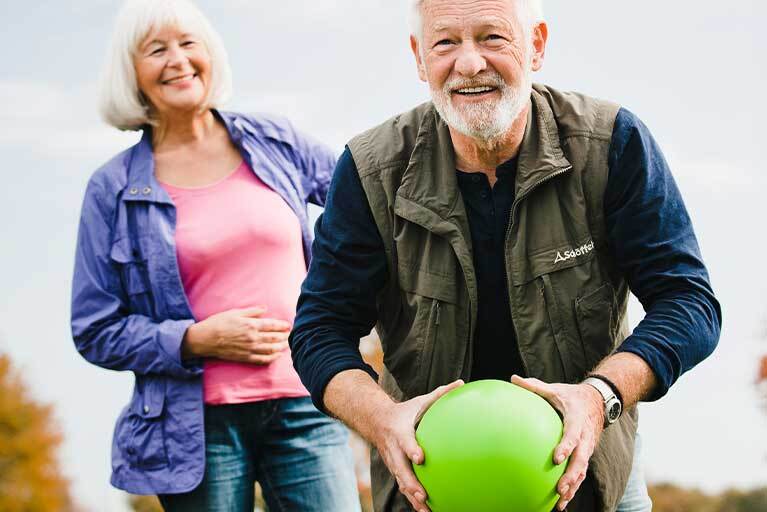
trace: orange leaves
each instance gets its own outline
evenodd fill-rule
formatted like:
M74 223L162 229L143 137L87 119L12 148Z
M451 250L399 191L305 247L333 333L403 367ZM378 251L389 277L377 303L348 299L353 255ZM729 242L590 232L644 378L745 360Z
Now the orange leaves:
M36 403L29 395L23 382L12 368L10 359L0 353L0 510L6 512L47 511L64 512L74 510L69 493L69 483L60 471L57 458L57 453L62 437L54 423L52 407Z

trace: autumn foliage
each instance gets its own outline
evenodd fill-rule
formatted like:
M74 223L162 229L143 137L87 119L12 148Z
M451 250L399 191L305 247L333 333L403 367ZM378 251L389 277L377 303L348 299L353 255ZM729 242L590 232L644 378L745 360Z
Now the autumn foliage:
M69 482L61 473L57 458L57 451L62 439L54 421L51 407L37 403L31 398L23 382L14 371L9 358L0 353L0 510L4 512L69 512L75 510L69 492Z
M767 512L767 488L746 491L730 490L718 495L710 495L697 490L684 489L671 484L661 484L650 487L649 491L653 502L653 512Z

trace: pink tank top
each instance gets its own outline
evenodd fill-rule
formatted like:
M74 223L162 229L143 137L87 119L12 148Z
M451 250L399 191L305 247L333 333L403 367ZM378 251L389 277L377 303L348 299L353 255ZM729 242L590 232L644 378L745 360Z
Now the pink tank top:
M297 216L282 198L258 179L247 163L243 162L235 171L217 183L197 188L183 188L162 184L174 202L177 210L177 223L175 237L178 261L183 285L196 320L201 321L214 314L228 310L264 306L269 308L264 317L284 320L292 324L301 284L306 274L300 225ZM231 404L289 397L309 396L293 368L290 352L286 350L281 357L269 365L262 366L211 359L204 362L204 400L206 404Z

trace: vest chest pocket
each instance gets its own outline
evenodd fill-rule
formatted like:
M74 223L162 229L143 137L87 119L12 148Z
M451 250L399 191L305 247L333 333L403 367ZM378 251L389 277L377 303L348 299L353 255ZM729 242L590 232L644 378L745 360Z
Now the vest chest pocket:
M152 316L152 301L147 260L141 256L141 252L137 249L139 241L132 242L124 237L113 244L110 253L110 258L118 270L123 290L128 300L128 304L131 312Z
M386 347L385 363L404 393L410 397L425 393L442 380L438 375L445 373L445 368L436 368L435 364L442 365L440 355L436 354L442 336L451 341L454 337L453 332L456 328L457 302L456 282L445 276L430 273L424 270L400 265L399 272L399 283L403 293L403 306L405 313L412 321L402 335L402 342L396 347Z
M520 317L529 319L521 325L520 340L520 351L539 366L534 370L549 378L571 383L579 381L592 366L593 354L601 350L592 350L593 341L584 341L578 327L576 302L584 290L592 290L603 285L598 268L598 261L595 257L596 249L589 237L574 243L567 242L563 246L516 258L523 263L513 269L512 282L519 293L516 307L523 311ZM585 353L588 344L590 354Z

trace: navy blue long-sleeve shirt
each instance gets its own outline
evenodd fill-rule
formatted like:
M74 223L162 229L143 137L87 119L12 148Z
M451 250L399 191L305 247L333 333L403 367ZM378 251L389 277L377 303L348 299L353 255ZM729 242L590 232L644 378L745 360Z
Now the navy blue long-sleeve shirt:
M608 162L609 174L603 202L608 239L613 257L632 290L644 307L647 315L617 350L641 356L655 372L658 385L651 399L661 398L678 377L710 354L718 342L722 313L711 287L688 214L664 157L648 129L630 112L621 108L615 121ZM376 377L375 372L361 358L358 340L369 333L377 320L376 297L389 278L383 243L348 148L339 160L326 202L326 210L317 221L312 263L302 289L290 342L294 363L315 404L322 409L324 389L333 376L347 369L361 369ZM504 301L492 300L507 292L504 270L504 237L514 196L515 160L498 167L496 186L491 188L485 175L458 172L458 184L465 202L474 248L474 262L479 288L479 301L472 380L483 378L507 378L513 373L523 374L509 309Z

